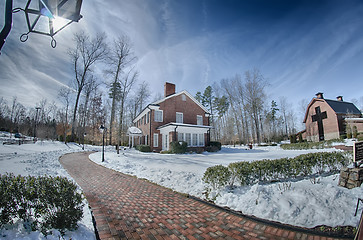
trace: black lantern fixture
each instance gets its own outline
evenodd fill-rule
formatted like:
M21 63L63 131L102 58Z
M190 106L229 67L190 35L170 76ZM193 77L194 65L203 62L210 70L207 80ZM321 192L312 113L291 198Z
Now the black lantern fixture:
M12 0L6 0L5 19L5 25L0 35L0 50L3 45L7 36L11 30L12 18L12 13L23 11L25 14L28 30L28 32L21 35L19 40L23 42L27 41L29 33L34 33L49 36L51 37L51 45L54 49L56 46L56 41L54 38L55 35L73 22L78 22L82 17L80 14L81 4L82 6L82 0L28 0L24 9L20 8L12 9ZM47 27L43 28L45 24Z
M101 131L103 136L102 139L102 161L103 163L105 159L104 156L105 138L105 134L107 130L107 128L103 125L101 125L100 128Z

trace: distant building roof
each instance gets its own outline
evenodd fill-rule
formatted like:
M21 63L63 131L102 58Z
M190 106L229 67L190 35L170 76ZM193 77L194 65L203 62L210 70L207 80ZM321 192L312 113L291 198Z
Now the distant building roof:
M142 132L139 128L132 126L128 128L127 135L142 135Z
M325 99L325 100L334 111L339 114L361 114L361 113L357 107L352 103L348 102L340 101Z

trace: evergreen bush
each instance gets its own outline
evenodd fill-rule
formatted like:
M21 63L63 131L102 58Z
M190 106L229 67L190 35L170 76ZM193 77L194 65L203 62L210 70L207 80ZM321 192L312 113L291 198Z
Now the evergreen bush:
M282 179L305 177L315 173L336 173L343 166L347 166L351 160L344 153L338 152L319 152L305 154L292 158L284 158L273 160L266 159L252 162L238 162L229 164L228 168L218 165L207 169L203 178L204 182L210 185L215 189L223 187L230 183L231 185L238 183L241 185L249 185L257 182L278 181Z
M77 186L67 179L60 177L34 177L30 176L24 177L19 175L15 177L13 174L0 175L0 227L6 224L13 224L13 219L18 218L23 220L25 224L30 224L32 231L39 230L46 236L51 229L58 229L63 236L66 230L74 230L78 227L77 222L83 217L83 211L82 194L77 192Z
M187 149L187 142L181 141L175 141L170 143L170 148L172 153L181 154L182 154L186 153Z
M222 146L221 142L213 141L212 140L209 144L209 146L213 146L212 147L214 146L218 148L218 150L221 150L221 146Z
M149 145L137 145L136 148L138 151L143 152L151 152L151 149Z
M297 143L296 135L295 134L291 134L293 135L290 135L290 143Z
M213 189L217 189L225 186L229 184L230 182L231 177L231 173L227 167L221 165L217 165L212 167L207 168L207 169L202 179L205 183L209 184Z
M356 126L353 126L353 138L357 138L358 134L358 131Z
M332 143L337 142L344 142L344 139L330 139L332 140L328 140L319 142L303 142L287 144L281 144L280 147L285 150L296 150L315 149L319 149L328 148L332 146Z

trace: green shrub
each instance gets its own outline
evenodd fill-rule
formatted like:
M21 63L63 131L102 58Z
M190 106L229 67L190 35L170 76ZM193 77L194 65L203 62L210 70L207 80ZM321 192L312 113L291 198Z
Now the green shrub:
M353 137L356 138L357 138L358 134L358 131L356 126L353 126Z
M180 141L175 141L170 143L170 149L172 153L181 154L182 154L186 153L187 149L187 142L182 141L178 142Z
M295 134L291 134L293 135L290 135L290 143L297 143L296 135Z
M218 152L219 150L217 146L207 146L206 149L207 152Z
M135 147L137 148L136 149L141 152L151 152L151 149L149 145L139 145Z
M229 181L232 186L237 182L241 185L249 185L258 182L277 181L281 179L284 179L308 176L315 173L335 173L343 166L349 165L350 161L349 156L345 156L345 153L339 152L320 152L316 153L310 153L297 156L293 158L284 158L273 160L266 159L252 162L238 162L229 164L227 170L222 166L220 165L208 168L203 177L204 182L212 186L214 189L226 186Z
M332 143L339 142L344 142L344 140L342 139L332 139L330 140L318 142L303 142L287 144L281 144L280 147L285 150L296 150L313 149L317 149L330 148L332 145Z
M299 143L300 143L304 142L302 133L300 132L299 131L298 138Z
M221 146L222 146L221 142L213 141L212 140L209 144L209 146L218 148L218 150L221 150Z
M77 228L77 222L83 217L83 210L82 195L77 192L77 186L67 179L60 177L31 177L15 176L11 174L0 175L0 227L6 224L13 224L13 218L23 219L24 223L30 224L32 231L39 230L46 236L50 229L58 229L63 236L66 230L73 230Z
M217 189L225 186L229 184L230 182L231 177L231 173L228 168L221 165L216 165L218 166L209 167L204 174L203 178L202 179L205 183L209 184L213 189Z
M231 182L232 186L237 180L240 184L241 185L246 185L250 184L251 180L251 175L252 171L251 164L248 162L235 162L237 163L233 163L229 164L228 168L231 173Z

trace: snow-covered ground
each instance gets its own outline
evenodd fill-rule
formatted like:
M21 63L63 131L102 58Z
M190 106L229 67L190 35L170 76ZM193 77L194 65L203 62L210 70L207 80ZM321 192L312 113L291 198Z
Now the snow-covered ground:
M358 198L363 196L363 188L357 188L350 190L338 186L339 174L298 181L292 180L288 182L268 184L256 184L252 186L239 187L233 190L226 189L211 193L210 197L216 196L216 204L229 207L235 210L241 211L245 214L252 215L262 218L304 227L314 227L319 225L338 226L346 225L357 226L359 221L359 216L354 217L355 207ZM118 155L113 151L105 153L105 162L101 162L101 152L90 155L91 160L97 163L124 173L147 179L151 181L179 192L185 193L205 199L204 193L207 186L201 180L205 171L208 167L220 164L227 166L230 162L245 161L251 161L265 159L275 159L285 157L292 157L310 152L327 151L335 151L335 149L313 150L283 150L279 147L256 147L250 151L243 147L231 147L223 147L221 151L216 153L190 154L178 155L172 154L143 153L130 149L126 149Z
M232 191L226 189L219 192L212 192L210 197L216 196L216 203L222 206L227 206L233 209L241 211L246 214L299 226L312 227L325 224L330 226L347 225L357 226L360 216L354 217L355 205L358 197L363 195L362 187L350 190L338 187L338 175L315 178L315 185L313 179L270 184L258 184L246 187L238 187ZM191 154L180 155L170 154L142 153L128 148L117 155L113 147L107 147L105 155L106 161L101 164L101 152L93 153L90 158L97 163L124 173L135 175L140 178L144 178L169 188L198 197L204 198L205 186L201 179L206 169L211 166L222 164L226 166L231 162L242 161L251 161L263 159L274 159L284 157L292 157L309 152L326 151L334 151L333 149L315 150L283 150L278 147L257 147L249 151L244 147L222 147L222 151L215 153ZM16 174L39 176L40 175L63 176L71 178L61 165L58 160L61 155L71 152L82 151L79 145L48 141L39 141L35 144L13 145L3 145L2 141L9 137L0 132L0 175L9 172ZM84 212L85 216L79 224L79 230L72 232L67 232L65 239L94 239L93 228L89 211L86 204ZM11 228L0 230L0 239L41 239L45 238L38 232L27 233L20 223ZM55 232L46 239L59 239L59 233ZM85 150L100 150L101 148L86 145Z
M34 144L12 145L3 145L3 141L8 141L9 137L7 133L0 132L0 174L13 173L16 175L27 175L38 176L45 175L66 177L72 179L66 171L60 164L58 160L60 156L66 153L73 152L82 151L81 147L72 143L67 145L61 142L43 141L39 141ZM87 201L85 201L84 216L82 220L79 224L78 230L66 233L65 238L74 240L95 239L94 230L92 223L92 218L88 206ZM23 225L19 220L18 224L11 226L7 226L7 229L0 229L0 239L7 239L11 240L16 239L45 239L45 237L39 232L28 232L24 229ZM47 239L52 240L59 240L60 233L55 230L52 235L48 235ZM86 150L94 150L96 147L86 146Z

